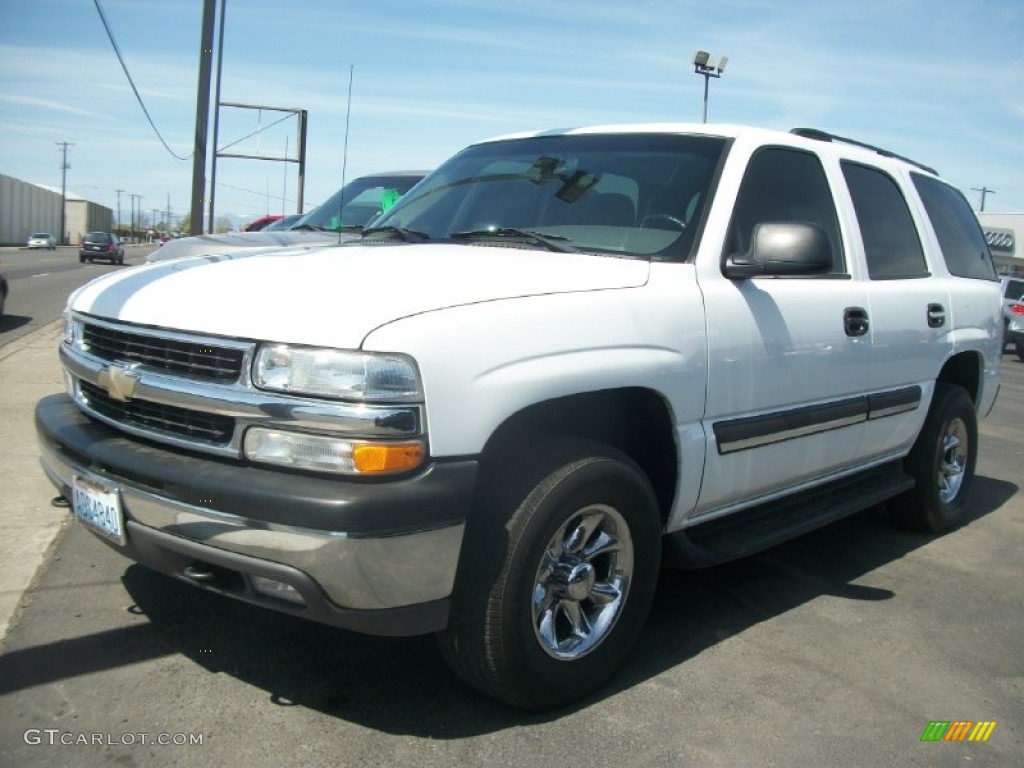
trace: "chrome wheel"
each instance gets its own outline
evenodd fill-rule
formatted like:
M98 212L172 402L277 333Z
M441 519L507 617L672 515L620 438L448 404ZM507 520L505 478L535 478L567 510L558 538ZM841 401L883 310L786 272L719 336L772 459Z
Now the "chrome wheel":
M942 455L938 475L939 497L942 502L947 504L954 500L960 491L965 475L968 457L969 440L966 426L963 421L957 418L950 421L942 441Z
M634 567L633 545L627 523L618 511L606 505L592 505L582 509L567 520L550 539L536 573L532 602L533 627L536 637L547 654L559 660L573 660L583 657L596 647L609 635L625 605Z

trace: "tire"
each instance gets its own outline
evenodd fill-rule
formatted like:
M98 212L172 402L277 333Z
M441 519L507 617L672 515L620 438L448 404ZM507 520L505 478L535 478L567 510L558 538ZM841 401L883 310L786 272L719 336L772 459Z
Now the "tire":
M85 263L86 259L85 257L80 255L79 259L80 263Z
M916 480L916 486L895 500L895 515L898 522L914 530L935 533L949 530L963 521L966 495L973 480L977 455L977 418L972 400L962 387L939 382L936 386L931 406L922 430L904 464L905 470Z
M624 662L639 635L652 600L660 567L661 529L657 503L648 479L628 457L602 444L570 439L549 442L542 455L524 462L529 451L519 451L496 463L515 468L513 472L484 474L479 507L467 526L448 628L437 637L444 659L463 680L486 694L515 707L536 711L551 709L587 695L604 684Z
M1015 342L1015 348L1016 354L1018 358L1021 362L1024 362L1024 345L1020 342Z

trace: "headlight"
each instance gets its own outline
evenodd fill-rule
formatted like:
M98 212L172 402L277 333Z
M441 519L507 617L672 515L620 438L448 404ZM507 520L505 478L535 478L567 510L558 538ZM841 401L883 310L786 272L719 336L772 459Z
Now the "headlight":
M367 401L416 401L422 399L422 391L416 366L410 358L396 354L375 354L322 348L289 346L284 344L263 345L257 353L253 366L253 382L258 388L276 391L333 398Z
M63 341L70 346L75 346L81 338L82 323L75 318L69 309L65 309L62 316L63 324Z

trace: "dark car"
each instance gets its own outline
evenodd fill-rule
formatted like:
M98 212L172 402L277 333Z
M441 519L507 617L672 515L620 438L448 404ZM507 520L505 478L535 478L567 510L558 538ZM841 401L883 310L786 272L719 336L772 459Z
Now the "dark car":
M0 317L2 317L4 311L7 295L8 297L8 284L4 275L0 274Z
M106 260L113 264L124 264L124 249L121 241L116 234L107 232L89 232L82 239L79 255L79 260L83 263L87 260L92 262L98 259Z

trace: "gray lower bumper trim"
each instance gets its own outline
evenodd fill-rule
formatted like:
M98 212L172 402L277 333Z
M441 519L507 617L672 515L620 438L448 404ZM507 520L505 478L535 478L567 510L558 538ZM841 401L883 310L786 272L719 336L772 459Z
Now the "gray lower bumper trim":
M163 498L117 478L96 477L103 484L118 490L126 519L129 545L117 550L141 563L189 580L182 572L194 560L233 570L246 588L217 590L284 610L283 601L251 594L251 574L277 578L270 573L281 568L290 578L276 579L295 586L305 600L324 603L324 611L376 611L409 608L445 600L451 593L465 524L375 538L365 535L355 538L340 532L325 532L248 519ZM97 477L42 441L41 464L52 482L68 497L74 473ZM330 621L326 623L355 627L352 622ZM178 552L177 559L165 553Z

